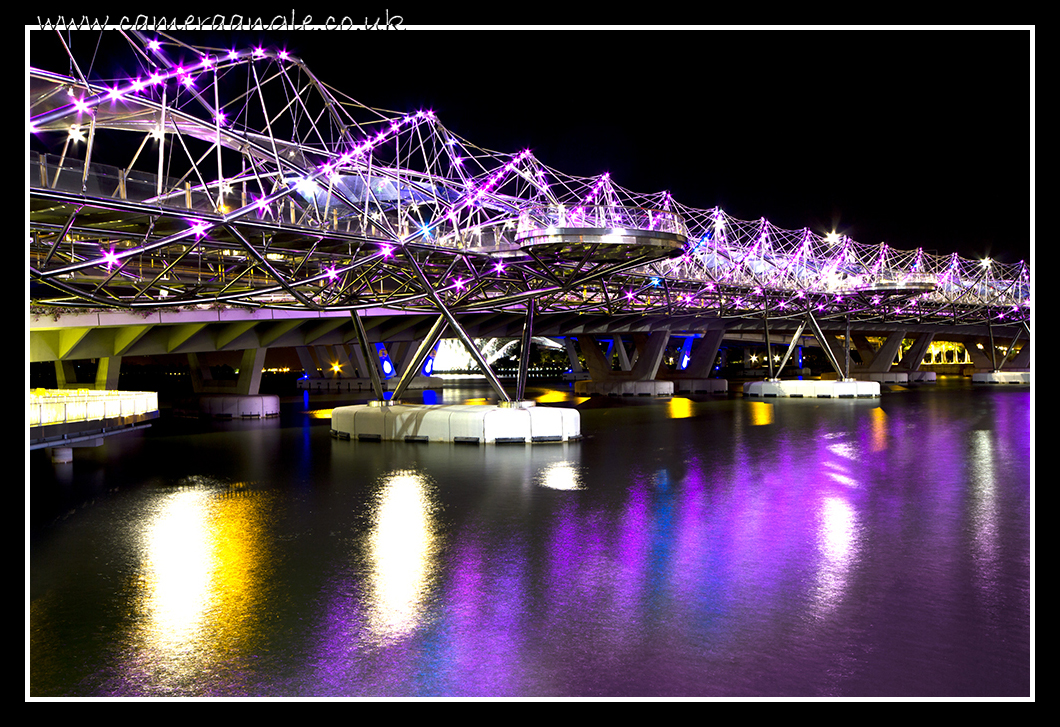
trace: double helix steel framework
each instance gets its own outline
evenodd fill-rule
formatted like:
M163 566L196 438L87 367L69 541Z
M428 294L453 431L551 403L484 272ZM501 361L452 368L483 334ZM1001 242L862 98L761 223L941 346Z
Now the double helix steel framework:
M31 306L137 309L196 306L238 306L357 311L377 307L441 312L454 328L457 314L491 311L584 312L620 316L652 314L731 318L840 317L862 321L954 325L991 323L1030 324L1030 271L1026 262L1010 265L858 243L846 237L777 228L766 220L738 221L718 209L693 209L663 193L635 194L605 176L574 177L542 164L528 149L508 154L482 149L451 131L429 110L400 113L370 108L321 81L300 59L275 48L224 49L193 47L174 37L126 33L134 73L118 78L92 77L83 59L70 54L63 70L30 68L30 131L61 152L29 154Z

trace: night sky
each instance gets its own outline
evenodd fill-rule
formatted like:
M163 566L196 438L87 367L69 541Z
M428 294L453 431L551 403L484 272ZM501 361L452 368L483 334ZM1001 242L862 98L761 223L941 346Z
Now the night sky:
M280 45L303 59L319 78L365 104L398 111L432 108L444 125L480 147L510 153L529 147L544 164L576 176L609 172L616 183L635 192L670 191L682 204L703 209L719 206L737 219L765 218L783 228L841 232L860 242L976 258L986 255L1007 263L1031 259L1033 226L1032 161L1033 62L1030 30L765 30L579 31L319 31L180 34L185 40L219 46ZM55 51L55 33L30 35L30 63ZM117 74L105 51L95 60L98 74ZM83 31L74 37L75 49L95 45L96 33Z

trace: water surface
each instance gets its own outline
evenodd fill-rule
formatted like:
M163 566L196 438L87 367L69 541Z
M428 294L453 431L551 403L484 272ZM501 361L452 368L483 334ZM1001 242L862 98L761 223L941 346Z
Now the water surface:
M1029 388L977 389L959 379L862 400L750 400L739 396L660 399L576 399L560 391L535 391L547 405L579 406L585 440L563 444L480 446L339 441L329 436L326 398L291 402L280 420L204 422L163 418L148 433L110 439L104 447L76 451L73 465L54 466L42 452L31 452L28 645L30 696L327 696L1016 697L1030 695L1031 443ZM455 390L444 393L449 401L489 395Z

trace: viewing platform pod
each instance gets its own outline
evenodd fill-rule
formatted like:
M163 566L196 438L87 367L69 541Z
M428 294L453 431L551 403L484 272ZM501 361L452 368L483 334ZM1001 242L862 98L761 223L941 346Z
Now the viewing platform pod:
M562 442L580 439L580 413L573 408L537 407L531 402L520 402L491 405L425 405L372 402L368 404L339 407L333 410L331 432L334 438L367 441L398 441L436 443L440 442L482 444Z

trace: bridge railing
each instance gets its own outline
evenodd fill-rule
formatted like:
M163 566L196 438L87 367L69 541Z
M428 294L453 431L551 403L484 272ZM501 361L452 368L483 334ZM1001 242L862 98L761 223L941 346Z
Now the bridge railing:
M679 213L665 210L615 205L584 205L544 204L525 207L519 213L516 236L520 237L532 231L550 228L573 228L624 229L670 233L687 237L687 227Z
M75 390L53 390L37 389L31 391L28 403L28 420L31 427L119 418L141 415L158 410L158 396L156 392L107 391L81 389Z

